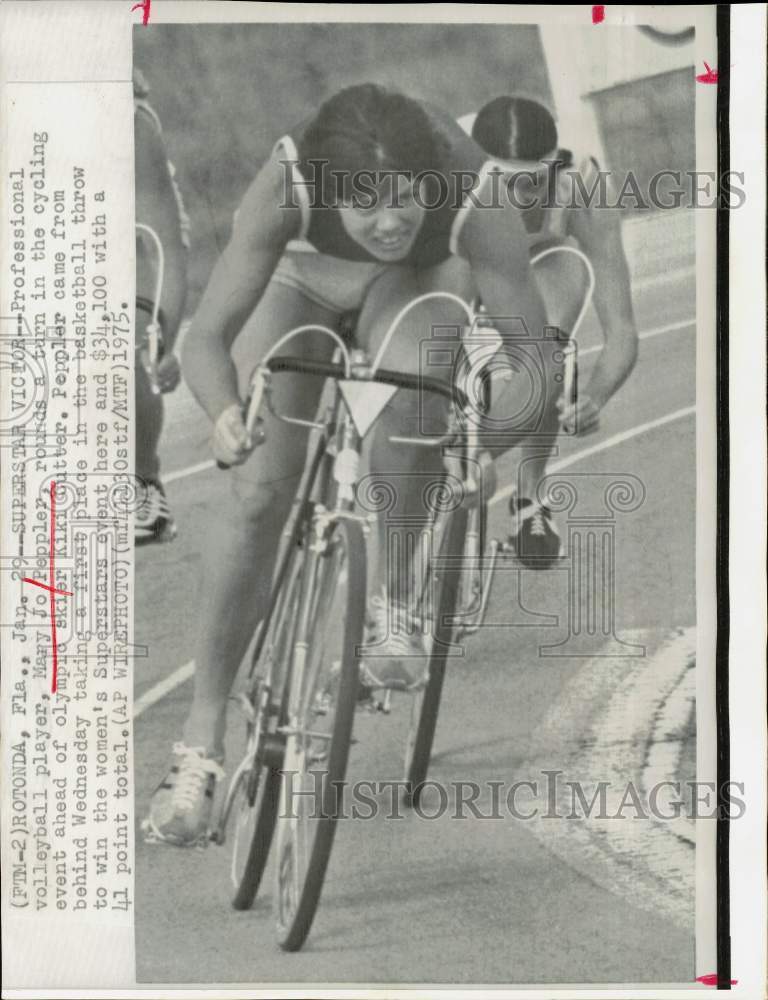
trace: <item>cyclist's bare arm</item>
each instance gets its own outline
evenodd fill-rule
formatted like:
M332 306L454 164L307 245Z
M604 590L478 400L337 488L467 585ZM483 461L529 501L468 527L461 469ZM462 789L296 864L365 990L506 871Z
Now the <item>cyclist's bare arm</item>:
M585 391L599 410L619 388L633 369L637 355L637 329L632 305L630 275L623 244L621 226L622 211L616 209L592 206L580 206L569 209L568 230L591 261L595 273L594 306L603 331L604 347L596 363Z
M283 168L276 158L272 158L265 165L252 183L239 208L230 241L217 262L184 343L183 366L186 379L194 395L214 423L225 409L239 403L236 371L230 355L230 349L242 327L259 301L284 251L287 242L298 234L300 227L299 209L282 207L285 185ZM275 331L276 337L283 331Z
M186 254L181 235L181 222L163 141L154 124L144 115L135 115L135 161L136 221L152 228L157 235L163 248L164 262L164 275L160 306L163 311L165 323L163 334L166 350L172 347L183 315L186 292ZM137 293L150 299L155 296L156 250L147 235L137 230Z
M479 205L471 210L459 236L459 250L462 256L469 261L484 305L502 335L507 331L519 335L519 324L498 322L499 317L522 317L532 337L541 338L546 321L544 306L531 268L525 228L519 211L508 203L496 207L484 208ZM486 199L484 193L479 199L481 203Z

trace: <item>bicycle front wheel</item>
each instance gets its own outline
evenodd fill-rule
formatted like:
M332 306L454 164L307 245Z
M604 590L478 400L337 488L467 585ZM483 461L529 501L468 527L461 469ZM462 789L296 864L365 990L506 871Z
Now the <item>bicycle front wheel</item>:
M311 546L294 646L282 786L277 830L276 913L278 943L286 951L300 950L309 932L320 898L338 818L343 808L343 791L357 698L359 653L363 638L366 592L365 543L359 523L343 520L330 524L323 539Z
M468 511L460 507L448 515L448 523L443 531L437 557L429 568L433 590L432 595L433 617L428 681L424 688L413 694L410 725L406 743L404 776L405 786L403 797L404 804L412 806L417 804L428 772L444 680L446 662L454 629L452 621L458 601L461 573L460 559L463 554Z
M297 623L296 618L304 560L304 550L298 543L289 554L287 570L264 636L260 637L252 666L250 687L237 699L245 724L243 756L231 780L223 811L223 827L228 828L231 845L230 875L233 888L232 905L237 910L250 910L260 886L274 832L277 815L284 749L284 738L279 731L287 716L288 661Z

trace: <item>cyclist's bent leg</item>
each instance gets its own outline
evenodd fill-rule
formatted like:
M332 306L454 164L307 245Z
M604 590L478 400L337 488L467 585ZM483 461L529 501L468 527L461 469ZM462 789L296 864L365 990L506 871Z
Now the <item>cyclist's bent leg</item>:
M560 328L564 338L569 337L574 323L582 307L587 290L588 280L584 264L574 255L566 251L545 256L533 265L533 271L544 303L548 324ZM538 455L530 462L525 463L521 470L520 489L526 496L534 496L539 483L544 475L549 453L554 445L554 436L559 430L557 405L562 393L562 383L555 383L553 376L555 370L550 356L547 360L549 379L545 412L543 416L541 434L543 440L551 444L549 451L542 458Z
M498 455L512 447L523 445L516 489L509 504L513 520L510 538L522 562L532 568L547 568L560 553L561 547L559 534L546 503L539 504L537 494L560 429L558 405L564 385L554 378L563 367L554 363L553 354L563 348L552 341L541 341L541 347L544 365L543 405L534 426L528 423L526 397L533 388L526 379L512 375L509 381L494 379L491 414L494 429L509 427L509 432L488 443L492 453ZM547 255L533 265L533 270L544 304L548 323L562 330L563 340L567 339L583 304L588 284L587 274L583 264L573 253L561 252ZM527 419L524 426L519 422L521 413Z
M215 783L222 775L227 698L242 658L265 607L280 535L302 474L308 435L307 429L286 425L263 413L266 440L243 465L222 476L221 502L208 510L201 534L203 542L200 602L198 609L193 702L183 731L183 741L174 746L174 764L154 794L144 829L148 839L189 847L205 840L210 819ZM339 315L315 304L295 289L272 281L232 351L239 373L241 394L245 394L250 373L280 333L307 322L335 325ZM285 373L274 379L274 399L277 410L308 419L314 417L323 382ZM329 339L312 334L295 338L289 351L299 356L327 359L333 349Z
M412 553L418 549L419 534L428 514L426 499L432 488L443 481L444 471L440 449L390 442L390 437L435 437L446 434L449 402L435 394L400 390L392 397L371 434L370 466L373 479L382 483L393 502L379 517L371 606L374 630L369 655L364 662L364 680L373 686L410 687L423 683L428 664L422 641L417 639L408 623L408 609L413 598ZM402 267L392 267L371 287L358 324L359 338L371 355L375 355L386 331L401 308L425 292L446 291L471 299L470 273L460 260L447 265L418 272ZM381 367L415 374L422 373L451 383L451 366L431 364L426 347L434 326L463 324L466 316L455 303L433 299L415 306L406 316L390 340Z
M211 812L215 781L221 774L227 697L239 665L265 606L281 531L303 471L308 431L282 423L264 414L266 441L243 466L230 472L230 482L221 507L208 512L208 522L203 531L205 576L202 582L203 599L199 613L194 696L182 742L174 747L174 764L154 795L144 828L149 838L190 846L204 839ZM245 393L252 370L281 334L309 323L335 327L342 313L359 307L372 278L382 269L378 264L354 264L319 254L286 251L262 299L235 344L232 352L239 375L241 395ZM314 415L322 389L322 381L287 375L276 377L273 398L279 411L307 419ZM334 349L331 340L319 333L298 336L289 346L290 354L326 360Z
M161 287L157 285L158 252L145 235L137 232L136 247L136 282L137 298L136 321L135 382L136 418L135 433L136 475L142 481L143 495L134 517L134 536L137 545L170 539L175 536L175 528L159 473L158 447L163 425L164 407L163 395L154 392L142 359L147 352L147 329L152 317L152 305L159 295L166 313L163 328L163 354L167 362L173 360L171 354L186 295L185 253L179 246L165 247L165 265Z
M308 436L308 430L281 422L268 413L262 413L266 440L243 465L232 469L221 507L209 512L207 529L203 532L205 577L201 588L194 696L184 735L186 744L205 747L212 755L222 756L226 702L237 669L265 607L280 535L303 472ZM279 334L299 325L312 322L334 326L339 317L305 298L299 291L273 282L235 344L233 354L240 376L241 397L246 394L249 375ZM277 411L306 419L313 419L322 389L322 381L286 373L274 377L273 398ZM304 334L287 345L289 354L328 360L333 348L330 339L319 334Z

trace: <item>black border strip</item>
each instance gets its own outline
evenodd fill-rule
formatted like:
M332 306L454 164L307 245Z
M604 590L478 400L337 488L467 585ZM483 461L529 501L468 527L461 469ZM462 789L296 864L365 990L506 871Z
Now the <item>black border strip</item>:
M729 847L729 829L727 783L730 779L729 694L728 660L730 625L730 607L728 586L729 526L729 475L730 471L728 378L729 369L729 211L727 203L720 202L717 210L716 311L717 328L716 349L717 411L717 519L716 564L717 633L715 666L717 757L716 885L717 989L731 990L731 974ZM718 61L717 115L718 177L725 177L730 167L729 101L730 97L730 4L717 4L716 16Z

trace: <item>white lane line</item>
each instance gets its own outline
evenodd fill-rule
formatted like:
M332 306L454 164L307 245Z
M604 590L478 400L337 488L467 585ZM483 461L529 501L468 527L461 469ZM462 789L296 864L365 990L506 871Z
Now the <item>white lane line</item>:
M639 279L632 282L632 288L633 292L645 291L652 287L660 284L664 284L687 280L696 276L696 269L695 264L687 267Z
M650 773L645 762L667 746L671 732L680 733L687 720L689 707L674 696L683 676L696 673L689 666L691 651L695 649L695 627L670 633L657 630L622 631L623 640L646 646L646 660L598 653L572 676L537 727L531 758L521 767L520 774L544 773L555 755L563 780L555 789L559 816L571 816L572 822L551 823L546 814L549 789L542 790L539 814L529 829L558 857L608 891L629 897L633 904L668 917L683 927L690 927L694 919L695 860L691 821L664 820L677 789L662 788L655 804L649 794L657 781L678 781L678 754L659 757ZM582 781L581 790L592 809L577 804L569 780ZM637 796L628 795L630 782Z
M687 319L641 332L638 336L638 340L645 340L669 333L679 332L685 329L695 328L695 320ZM603 344L598 344L587 348L579 349L576 355L580 358L590 354L598 352L602 349Z
M163 475L163 481L164 485L188 477L215 467L215 460L207 460L191 466Z
M163 482L166 486L171 483L208 470L215 467L215 461L207 460L163 475ZM639 339L644 340L654 338L661 335L678 332L695 326L695 320L689 319L644 331L639 334ZM577 353L580 358L600 351L603 345L599 344L582 349Z
M161 681L142 694L134 703L133 718L135 720L156 703L194 675L194 661L189 661L179 667Z
M547 474L562 470L574 464L582 459L616 446L654 429L695 414L696 410L695 404L672 412L654 420L641 424L612 436L599 443L547 464ZM516 487L514 483L495 493L488 505L493 505L510 496Z
M556 472L575 464L584 458L611 448L657 428L695 414L696 406L689 406L612 436L601 442L551 463L548 467L548 472ZM190 661L176 669L162 681L146 691L135 703L133 718L135 719L162 698L191 677L194 672L194 662ZM514 487L510 486L496 493L489 502L492 506L510 495Z

